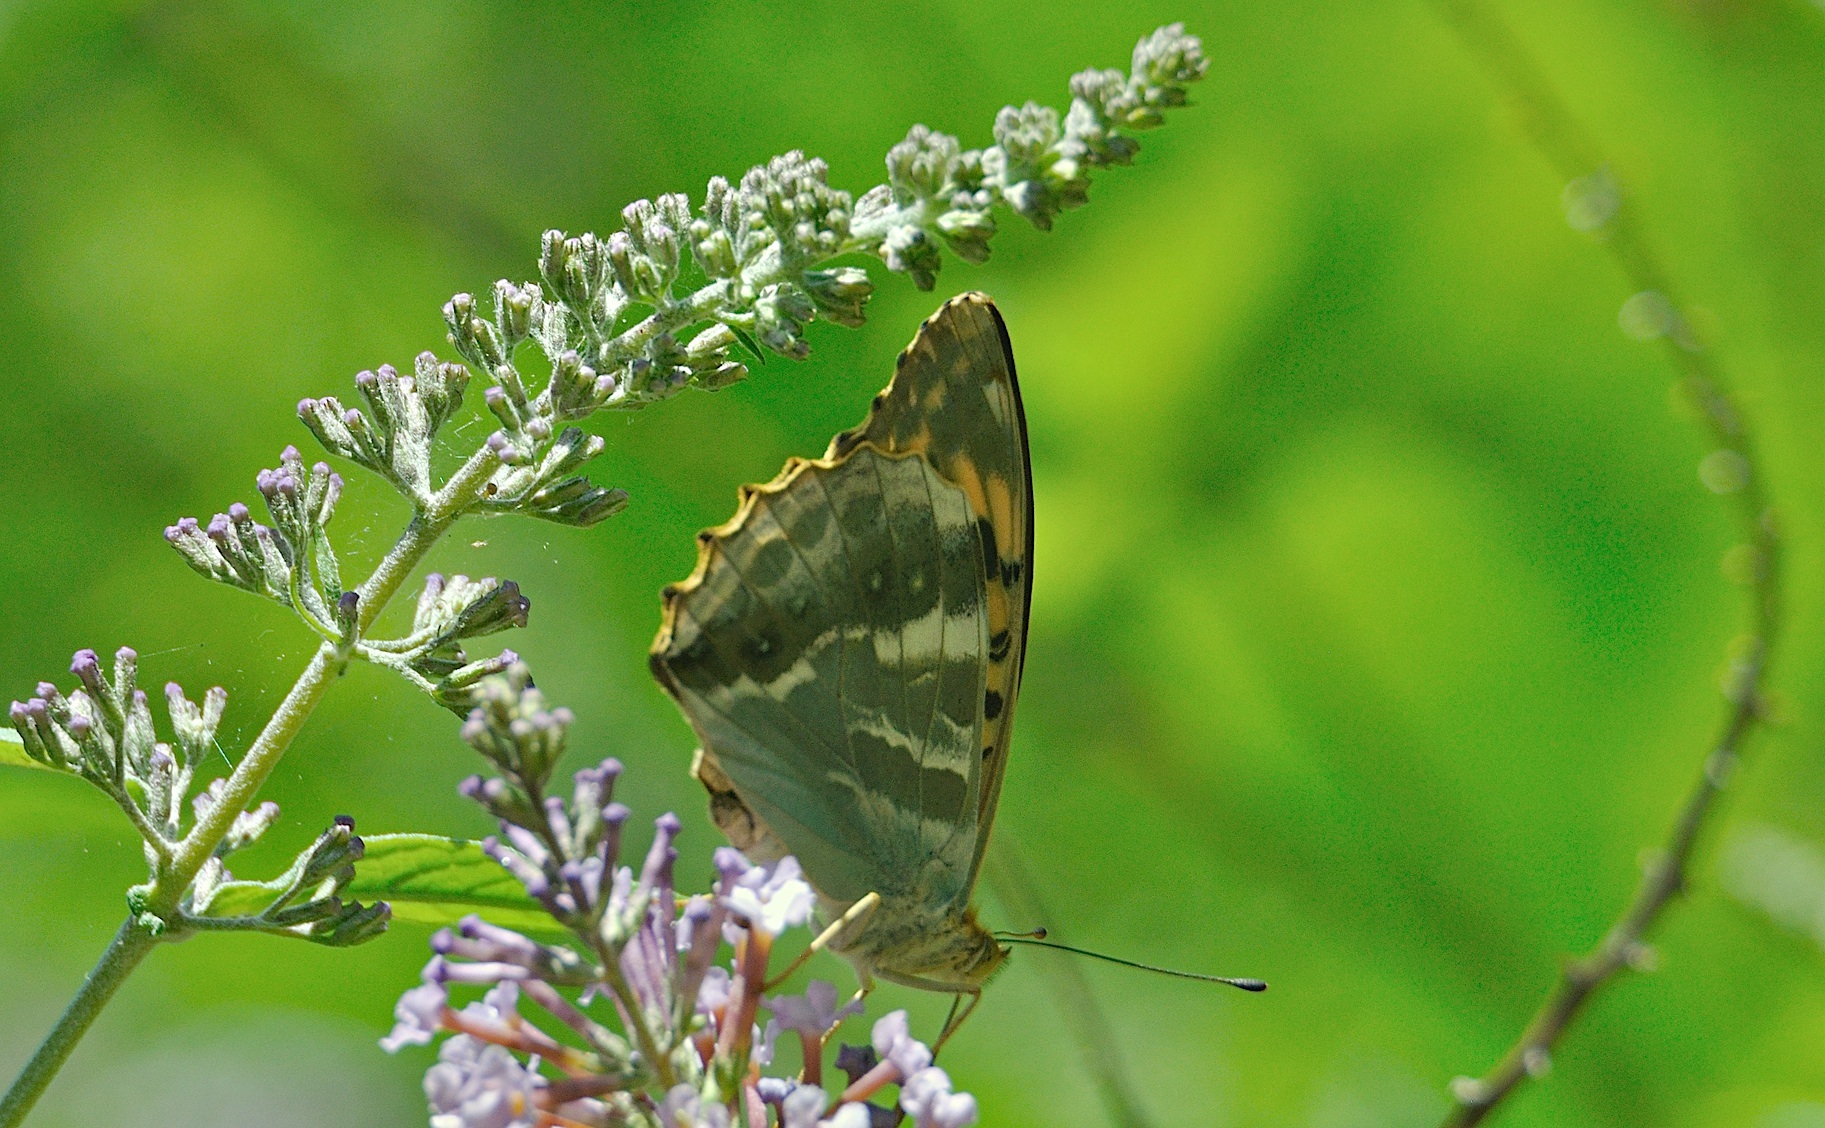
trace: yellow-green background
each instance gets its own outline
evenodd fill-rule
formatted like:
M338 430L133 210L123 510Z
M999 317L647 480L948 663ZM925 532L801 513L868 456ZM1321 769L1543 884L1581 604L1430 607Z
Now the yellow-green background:
M1478 66L1425 3L854 3L123 3L0 5L0 699L25 696L80 646L140 648L145 681L231 690L225 746L237 752L302 663L310 641L282 611L193 577L158 535L165 523L249 497L254 471L308 436L291 412L300 396L350 393L353 372L444 345L438 307L453 292L531 274L541 229L611 231L623 204L804 147L857 192L880 179L882 153L918 120L981 146L1003 102L1063 98L1072 70L1123 64L1136 36L1172 18L1204 36L1213 67L1196 100L1047 236L1009 220L986 268L948 262L933 296L886 275L864 332L816 326L809 363L769 362L748 384L597 423L610 445L595 474L634 495L626 514L588 533L516 521L466 525L434 559L439 569L517 578L533 599L533 628L513 638L553 697L575 708L578 756L622 756L637 811L685 813L687 872L702 875L714 836L686 773L689 734L644 672L660 585L689 571L693 531L730 513L735 491L858 419L914 325L944 294L981 287L1002 303L1023 373L1039 514L1031 647L1000 827L1022 845L1067 939L1156 962L1272 980L1257 997L1089 966L1136 1084L1162 1124L1355 1126L1430 1123L1449 1077L1486 1068L1529 1014L1561 955L1596 940L1694 773L1720 707L1716 678L1743 602L1718 571L1732 526L1694 473L1706 449L1670 401L1663 358L1616 328L1627 285L1600 247L1562 222L1558 182ZM1825 836L1819 563L1825 528L1825 11L1801 0L1544 1L1498 6L1602 147L1753 416L1791 539L1789 630L1778 664L1787 725L1759 744L1722 814ZM34 1117L37 1125L148 1124L421 1124L423 1050L388 1060L372 1045L426 954L422 929L351 951L215 936L156 953L122 992ZM1818 1126L1825 1103L1825 967L1818 949L1726 898L1708 852L1660 937L1662 970L1602 995L1505 1124ZM10 1076L111 934L141 863L117 815L77 783L14 772L0 781L0 1066ZM270 784L286 818L240 871L274 867L338 812L367 830L485 831L453 785L474 767L451 718L377 670L352 669ZM1103 1121L1045 984L1055 956L1020 952L945 1061L995 1125ZM373 561L400 525L400 503L354 474L339 522L350 561Z

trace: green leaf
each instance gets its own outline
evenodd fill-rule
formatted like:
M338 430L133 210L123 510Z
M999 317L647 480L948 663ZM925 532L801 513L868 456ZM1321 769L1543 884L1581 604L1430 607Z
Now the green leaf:
M356 878L340 891L344 899L383 900L391 903L395 919L433 925L450 925L473 912L496 924L532 935L569 936L525 891L520 882L481 850L477 842L425 834L363 835L364 856L356 865Z
M281 882L231 881L222 884L212 894L204 910L208 917L250 917L259 915L276 900L282 888Z
M9 766L51 771L58 770L32 758L24 752L22 739L11 728L0 729L0 766Z

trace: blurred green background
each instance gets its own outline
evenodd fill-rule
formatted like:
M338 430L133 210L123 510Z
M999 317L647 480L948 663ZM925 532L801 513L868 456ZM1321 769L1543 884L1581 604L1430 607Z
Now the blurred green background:
M225 746L238 753L305 659L310 641L282 611L194 578L159 536L165 523L252 496L252 475L290 441L312 450L291 409L301 396L348 393L354 371L446 347L438 307L453 293L532 274L541 229L612 231L623 204L804 147L856 192L880 180L882 154L916 120L984 145L995 109L1031 97L1062 106L1070 72L1125 63L1136 36L1176 18L1204 37L1213 66L1196 99L1047 236L1008 223L986 268L948 262L935 295L886 274L865 331L816 327L809 363L770 362L746 385L603 421L598 480L633 492L626 514L590 533L513 522L464 526L433 561L440 570L517 578L533 599L533 628L514 639L554 698L575 707L577 757L622 756L637 812L682 811L699 873L715 838L687 768L689 732L644 671L662 584L690 570L693 532L730 514L736 490L858 420L917 322L946 294L980 287L1002 303L1023 373L1038 496L1037 584L1025 689L1000 827L1023 847L1063 939L1155 962L1272 980L1261 998L1088 965L1138 1089L1162 1125L1422 1125L1442 1113L1447 1079L1488 1067L1535 1007L1562 954L1595 942L1690 782L1721 706L1716 679L1744 602L1718 569L1733 529L1694 471L1707 448L1671 401L1664 358L1616 328L1626 282L1600 247L1564 224L1556 178L1478 62L1426 4L1103 3L1071 10L1018 0L546 5L0 2L0 312L6 433L0 455L0 699L25 696L80 646L139 648L146 681L231 690ZM1717 878L1717 847L1751 822L1824 839L1825 382L1825 11L1801 0L1503 1L1498 7L1603 149L1753 417L1790 538L1788 625L1776 675L1786 723L1759 742L1661 942L1660 973L1626 978L1598 1000L1505 1125L1825 1125L1825 964L1817 945L1729 899ZM154 954L97 1026L32 1123L217 1125L422 1124L422 1050L387 1059L373 1045L426 955L422 928L349 952L255 938L205 938ZM0 782L0 1072L12 1075L113 931L141 864L115 813L80 784L15 771ZM449 716L374 669L352 669L269 787L286 820L238 871L275 867L339 812L366 830L486 831L453 785L475 767ZM945 1061L994 1124L1104 1122L1046 983L1061 956L1020 951ZM400 526L400 503L353 474L339 522L350 557L372 562ZM872 1013L910 1002L933 1025L943 1002L885 988Z

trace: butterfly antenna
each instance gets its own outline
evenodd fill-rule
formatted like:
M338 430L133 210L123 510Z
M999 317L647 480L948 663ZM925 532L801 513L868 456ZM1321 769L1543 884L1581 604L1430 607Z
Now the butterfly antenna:
M1021 944L1058 950L1088 957L1123 966L1176 978L1226 984L1249 992L1264 992L1269 985L1261 979L1226 977L1161 967L1047 940L1044 928L1025 933L996 932L996 939L1006 943Z

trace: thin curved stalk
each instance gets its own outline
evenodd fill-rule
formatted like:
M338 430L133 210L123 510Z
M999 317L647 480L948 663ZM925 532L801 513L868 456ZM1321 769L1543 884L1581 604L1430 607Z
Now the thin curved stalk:
M1099 1003L1091 985L1074 959L1058 959L1045 979L1068 1023L1085 1067L1095 1085L1111 1124L1119 1128L1151 1128L1152 1122L1134 1088L1119 1049L1111 1033L1111 1023ZM1050 928L1049 916L1038 895L1029 870L1005 832L991 842L984 874L992 890L1006 909L1018 915L1016 928Z
M1726 695L1729 705L1693 784L1658 852L1649 859L1631 900L1592 951L1565 964L1558 979L1517 1040L1486 1075L1453 1082L1454 1107L1444 1121L1445 1128L1467 1128L1484 1120L1526 1081L1550 1069L1551 1052L1593 995L1624 970L1645 965L1652 957L1645 940L1676 896L1684 890L1690 861L1745 744L1763 719L1763 693L1771 648L1780 626L1778 529L1768 506L1762 470L1742 416L1711 354L1682 329L1662 337L1663 354L1680 375L1680 388L1719 451L1735 451L1747 480L1727 495L1748 552L1749 629L1738 642ZM1478 0L1437 0L1446 20L1498 86L1519 106L1530 139L1567 182L1598 172L1605 163L1556 93L1497 15ZM1680 308L1662 264L1624 207L1602 229L1602 242L1635 291L1665 294L1673 309Z

